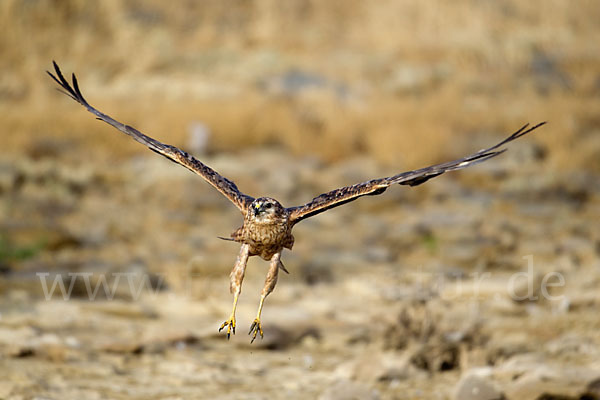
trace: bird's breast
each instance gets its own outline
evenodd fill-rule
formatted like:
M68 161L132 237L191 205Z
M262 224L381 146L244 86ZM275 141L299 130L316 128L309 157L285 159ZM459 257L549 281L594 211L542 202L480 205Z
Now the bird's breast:
M280 243L284 239L288 232L287 226L283 224L278 224L248 224L246 231L246 236L251 240L257 243L268 245Z
M269 224L248 222L242 227L243 235L242 241L250 245L251 249L251 253L258 255L265 259L269 259L274 253L279 252L283 247L291 249L294 240L287 223L275 223Z

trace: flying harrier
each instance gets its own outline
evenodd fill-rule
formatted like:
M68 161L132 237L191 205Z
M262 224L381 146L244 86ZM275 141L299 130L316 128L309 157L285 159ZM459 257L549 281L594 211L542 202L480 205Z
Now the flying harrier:
M257 255L270 262L256 317L250 327L251 343L255 340L258 333L263 336L260 317L265 299L273 290L277 281L279 268L288 273L280 258L283 249L291 249L295 241L291 230L298 222L330 209L355 200L362 196L382 194L388 187L394 184L416 186L447 171L461 169L492 158L504 152L500 147L528 133L545 124L545 121L529 128L527 124L504 140L493 146L457 160L452 161L398 174L390 177L380 178L333 190L313 198L309 203L300 206L285 208L275 199L267 197L254 198L239 191L235 183L221 175L186 152L145 135L132 127L121 123L91 106L83 97L74 74L72 76L72 86L63 76L57 64L53 62L56 76L47 71L51 78L62 87L61 92L72 98L101 120L111 125L161 155L199 175L231 201L240 211L244 218L242 226L233 232L228 240L241 243L241 249L230 276L230 290L234 297L231 315L220 327L219 332L227 326L227 338L235 332L236 324L235 313L248 258Z

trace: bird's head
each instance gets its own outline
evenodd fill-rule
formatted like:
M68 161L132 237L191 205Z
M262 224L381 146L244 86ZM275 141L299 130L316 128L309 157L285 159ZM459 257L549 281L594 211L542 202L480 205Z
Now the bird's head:
M276 200L272 198L265 197L261 197L254 200L251 204L250 210L249 211L251 215L253 220L263 223L278 222L284 217L285 213L285 208Z

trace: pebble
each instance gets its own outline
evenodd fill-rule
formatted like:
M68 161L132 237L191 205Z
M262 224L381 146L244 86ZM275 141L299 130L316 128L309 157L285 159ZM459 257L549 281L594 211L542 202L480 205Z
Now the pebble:
M453 397L456 400L502 400L504 397L502 393L498 390L489 378L491 374L491 368L482 368L482 369L467 371L456 385Z
M333 384L318 397L319 400L378 400L380 397L378 392L367 385L362 383L345 380L340 380Z

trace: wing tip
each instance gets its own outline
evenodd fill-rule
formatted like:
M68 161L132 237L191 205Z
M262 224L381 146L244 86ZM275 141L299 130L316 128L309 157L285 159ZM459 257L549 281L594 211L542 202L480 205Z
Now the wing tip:
M523 136L527 134L548 123L548 121L542 121L530 127L530 123L527 123L509 137L504 143L506 143L513 140Z
M62 93L70 97L74 100L87 107L90 107L88 102L86 101L81 92L78 84L77 79L74 73L72 75L72 86L64 76L58 65L55 60L52 60L55 75L46 69L46 73L64 90L58 90Z

